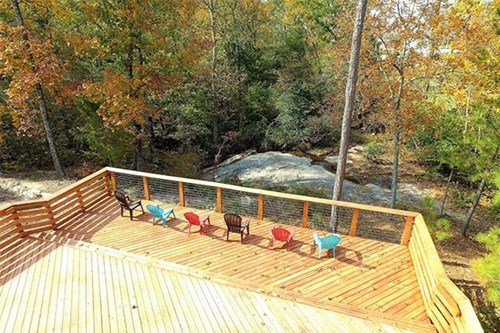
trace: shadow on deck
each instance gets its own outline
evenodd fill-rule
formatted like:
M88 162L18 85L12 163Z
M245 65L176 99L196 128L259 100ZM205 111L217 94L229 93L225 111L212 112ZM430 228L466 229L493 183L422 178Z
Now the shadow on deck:
M190 211L201 213L208 212L184 207L174 207L177 218L168 222L165 229L160 223L152 225L152 216L147 213L130 221L129 216L121 217L118 205L113 198L109 198L60 226L57 230L41 233L37 237L57 242L67 243L84 241L157 260L178 264L204 278L227 282L245 289L256 290L327 309L393 322L402 322L417 327L429 323L411 258L407 247L363 238L343 236L336 258L329 258L324 250L321 258L317 258L317 249L312 246L312 234L317 231L297 227L290 251L286 251L283 243L276 242L274 248L270 248L270 228L273 223L251 219L250 232L241 245L239 235L231 233L230 241L226 242L226 228L221 214L211 212L212 226L208 227L204 235L194 232L189 235L187 231L187 222L183 220L183 213ZM173 207L166 204L160 204L164 207Z

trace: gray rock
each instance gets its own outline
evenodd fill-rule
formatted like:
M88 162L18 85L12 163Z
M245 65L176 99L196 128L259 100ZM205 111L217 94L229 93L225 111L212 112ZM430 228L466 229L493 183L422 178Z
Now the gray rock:
M337 166L339 159L339 157L337 156L327 156L326 158L325 156L325 161L332 164L335 168ZM346 161L346 165L352 165L353 163L353 161L348 159Z
M42 193L40 190L36 189L29 189L27 190L22 192L22 197L26 200L32 200L37 199L42 197Z
M250 183L256 186L271 186L290 187L301 185L309 187L329 193L333 190L335 179L335 174L318 165L313 165L312 160L305 157L298 157L290 154L278 152L267 152L263 153L250 155L216 168L205 174L204 178L219 181L227 179L242 183ZM361 185L345 180L343 187L344 200L354 202L385 206L389 204L391 196L391 191L374 184ZM402 201L414 203L421 201L420 193L410 186L403 186L398 198ZM245 201L240 203L244 206L250 203Z
M351 147L348 151L348 153L356 154L364 152L364 147L360 145L356 145L358 146Z

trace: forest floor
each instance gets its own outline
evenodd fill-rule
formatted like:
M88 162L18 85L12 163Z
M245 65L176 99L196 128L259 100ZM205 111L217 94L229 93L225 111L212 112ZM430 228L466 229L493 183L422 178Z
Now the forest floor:
M460 228L468 209L467 205L463 205L457 197L457 193L473 193L473 189L454 183L455 189L447 202L445 213L452 223L452 236L445 240L435 242L438 251L448 275L471 300L480 318L486 332L500 332L500 318L498 312L485 298L485 291L476 275L469 266L475 258L482 256L487 252L484 246L475 240L477 233L489 230L493 225L498 225L498 221L487 209L489 203L487 194L478 208L469 230L468 237L461 237ZM0 174L0 205L4 203L22 200L21 190L35 188L45 193L52 193L69 185L81 177L76 175L73 179L60 180L54 172L37 171L28 173ZM403 150L401 154L400 165L399 182L413 185L421 189L427 189L436 202L442 198L446 184L446 177L440 176L429 167L416 162L411 153ZM390 143L388 142L384 153L378 157L376 162L369 161L365 158L356 160L349 172L361 184L370 182L390 184L390 180L392 169L392 157L390 151ZM420 203L416 203L414 207L401 207L419 211Z

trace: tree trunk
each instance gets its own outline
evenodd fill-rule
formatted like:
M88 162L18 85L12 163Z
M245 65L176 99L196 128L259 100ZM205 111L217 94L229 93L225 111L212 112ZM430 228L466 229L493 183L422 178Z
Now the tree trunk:
M477 192L473 203L468 212L466 219L463 224L461 229L461 233L465 238L467 230L472 219L472 217L479 203L481 197L486 185L486 178L482 178L480 185Z
M399 162L400 139L400 128L398 124L394 134L394 138L393 159L393 164L391 184L391 196L390 207L395 208L397 197L398 176Z
M347 157L352 114L354 107L357 80L358 76L359 58L361 44L361 40L365 14L367 5L367 0L359 0L355 25L352 40L348 79L346 84L345 97L345 102L342 125L341 138L339 152L339 161L337 166L335 182L332 196L333 200L340 200L342 197L342 190ZM338 225L337 207L332 205L330 226L335 233Z
M454 171L454 168L451 169L451 170L448 178L446 187L440 210L439 213L439 215L443 215L444 214L445 206L450 186Z
M217 37L215 13L216 9L216 0L208 0L204 2L209 12L210 18L211 37L212 47L211 72L211 80L212 102L212 111L213 117L212 121L213 125L213 141L214 145L217 145L219 140L218 126L219 124L218 113L217 106L218 108L217 97L217 87L216 83L217 77Z
M60 162L55 143L53 138L50 121L48 117L48 109L46 100L43 91L43 86L38 82L35 86L35 90L37 94L40 114L41 114L50 154L55 168L60 177L64 177L65 173ZM11 3L16 19L18 25L23 28L23 33L24 47L32 66L34 73L36 74L38 70L33 57L30 51L29 43L29 39L23 19L18 0L11 0Z
M401 131L401 117L399 113L402 98L404 83L404 73L403 64L399 65L399 66L395 64L394 66L397 70L400 78L399 83L398 91L394 107L395 119L394 145L393 154L393 167L391 183L391 196L390 207L395 208L397 197L398 176L399 166L400 141Z
M478 205L483 192L486 186L486 177L484 176L481 181L480 185L477 192L476 191L476 196L472 205L462 226L461 233L465 238L467 231L467 230L472 219L472 217ZM490 162L491 162L490 167L495 164L496 159L500 148L500 146L497 146L494 153L492 154Z

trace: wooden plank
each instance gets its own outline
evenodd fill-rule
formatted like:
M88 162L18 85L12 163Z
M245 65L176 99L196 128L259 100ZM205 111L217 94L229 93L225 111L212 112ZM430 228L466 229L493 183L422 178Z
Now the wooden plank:
M264 216L264 196L263 194L259 194L258 197L258 211L257 216L258 220L263 220Z
M217 195L216 202L216 207L218 213L223 213L223 204L222 193L222 189L221 187L217 187L216 192L216 197Z
M414 217L412 216L407 216L406 219L405 226L402 237L401 244L407 246L410 238L412 227L414 221Z
M180 207L184 207L185 205L185 195L184 182L179 181L178 183L179 193L179 205Z
M148 180L146 176L143 176L142 179L143 179L143 183L145 199L147 200L151 200L150 189L148 182Z
M309 201L304 201L303 208L303 213L301 227L303 228L307 228L308 224L309 206Z
M359 215L359 209L355 208L354 207L352 217L350 230L349 235L351 236L355 236L357 228L358 221Z

